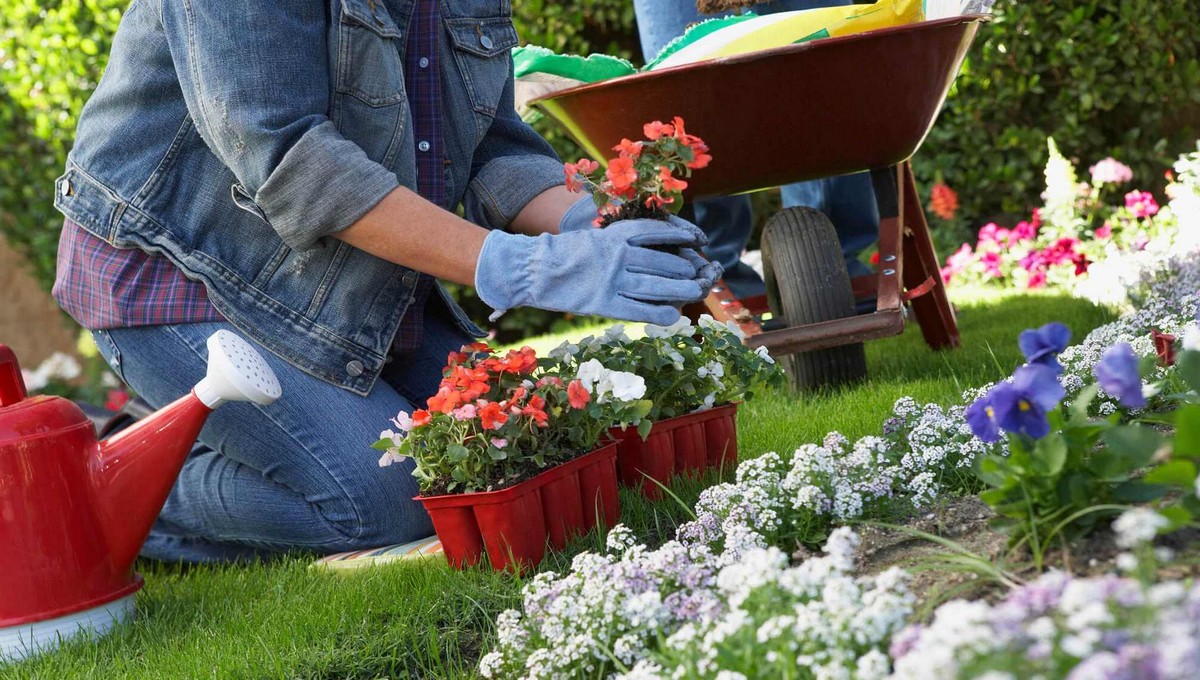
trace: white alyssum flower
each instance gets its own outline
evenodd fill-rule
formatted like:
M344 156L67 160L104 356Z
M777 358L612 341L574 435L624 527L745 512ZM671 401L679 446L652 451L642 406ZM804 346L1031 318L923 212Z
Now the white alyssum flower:
M1133 508L1125 512L1114 521L1112 527L1116 536L1115 541L1119 547L1131 549L1154 539L1160 529L1169 526L1170 521L1155 511L1144 508Z

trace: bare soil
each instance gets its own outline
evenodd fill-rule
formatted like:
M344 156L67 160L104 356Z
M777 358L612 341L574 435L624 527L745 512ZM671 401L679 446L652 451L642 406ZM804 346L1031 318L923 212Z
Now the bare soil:
M31 370L55 351L74 353L76 340L75 331L48 292L43 289L30 273L22 257L0 237L0 343L8 345L16 354L23 367Z
M912 572L911 588L917 597L917 610L927 612L945 600L961 597L995 600L1004 596L1007 588L1000 583L960 569L950 570L939 566L950 553L948 548L901 530L865 526L856 528L862 541L860 552L863 573L879 573L895 565ZM1009 548L1008 536L990 525L995 516L990 507L974 496L949 500L899 524L904 527L946 538L1023 582L1037 579L1038 573L1027 550L1015 552ZM1045 569L1060 569L1079 576L1093 576L1118 571L1115 562L1119 552L1111 532L1107 528L1096 531L1064 548L1055 545L1046 551ZM1160 538L1156 546L1170 548L1177 558L1160 571L1164 578L1200 577L1200 530L1186 529Z

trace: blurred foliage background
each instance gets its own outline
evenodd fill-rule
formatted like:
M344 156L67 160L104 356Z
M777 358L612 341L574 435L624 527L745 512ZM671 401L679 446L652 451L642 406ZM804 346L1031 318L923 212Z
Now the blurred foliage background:
M1163 172L1178 153L1193 147L1200 124L1200 34L1195 29L1200 0L1060 0L1053 2L998 0L993 24L983 27L942 114L916 160L917 174L927 188L937 175L958 192L963 220L943 230L966 230L990 220L1013 221L1037 205L1048 136L1053 136L1065 153L1086 166L1111 154L1132 167L1141 189L1161 190ZM53 180L63 169L79 112L103 71L113 34L128 0L0 0L0 177L0 232L28 257L37 276L48 288L52 280L56 242L61 220L52 205ZM524 41L571 53L604 52L640 61L631 0L515 0L514 21ZM540 310L514 310L497 322L501 340L557 329L572 320ZM577 158L580 152L550 121L537 126L564 158ZM772 192L756 195L757 218L764 221L778 201ZM486 310L467 289L455 290L476 319L485 318ZM939 240L948 243L964 238L966 233L942 233Z

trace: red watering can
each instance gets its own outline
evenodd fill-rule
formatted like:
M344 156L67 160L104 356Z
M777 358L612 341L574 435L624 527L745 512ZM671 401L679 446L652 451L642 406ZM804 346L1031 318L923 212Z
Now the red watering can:
M15 354L0 344L0 663L44 650L76 634L101 634L133 613L133 595L144 583L132 567L209 412L225 401L251 401L265 405L280 397L280 384L259 353L241 338L227 331L219 331L208 339L209 361L207 374L189 394L107 440L98 442L91 422L74 403L56 396L28 396Z

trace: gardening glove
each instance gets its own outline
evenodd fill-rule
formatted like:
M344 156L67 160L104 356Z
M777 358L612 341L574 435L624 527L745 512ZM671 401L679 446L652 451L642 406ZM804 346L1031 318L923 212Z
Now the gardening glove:
M599 214L591 196L585 196L574 204L564 213L559 226L560 234L596 228L594 223ZM704 297L708 294L715 283L724 273L723 267L715 261L708 261L692 248L681 248L679 254L697 267L695 280L702 286ZM695 226L681 218L673 215L669 219L671 224L680 225Z
M622 220L602 229L579 230L557 235L543 234L535 237L492 231L486 238L477 263L475 286L480 298L497 312L490 317L494 319L511 307L526 306L670 326L681 314L674 304L699 300L704 296L703 281L696 281L697 267L692 261L675 254L654 250L650 246L696 248L707 242L699 228L685 222L671 223L654 220Z
M694 265L697 271L696 281L700 284L706 297L718 280L723 276L724 270L720 262L708 260L695 250L690 248L682 248L679 254Z
M564 214L560 221L559 232L563 234L570 232L590 229L595 227L594 221L599 217L598 210L592 197L586 195L581 199L573 204Z

